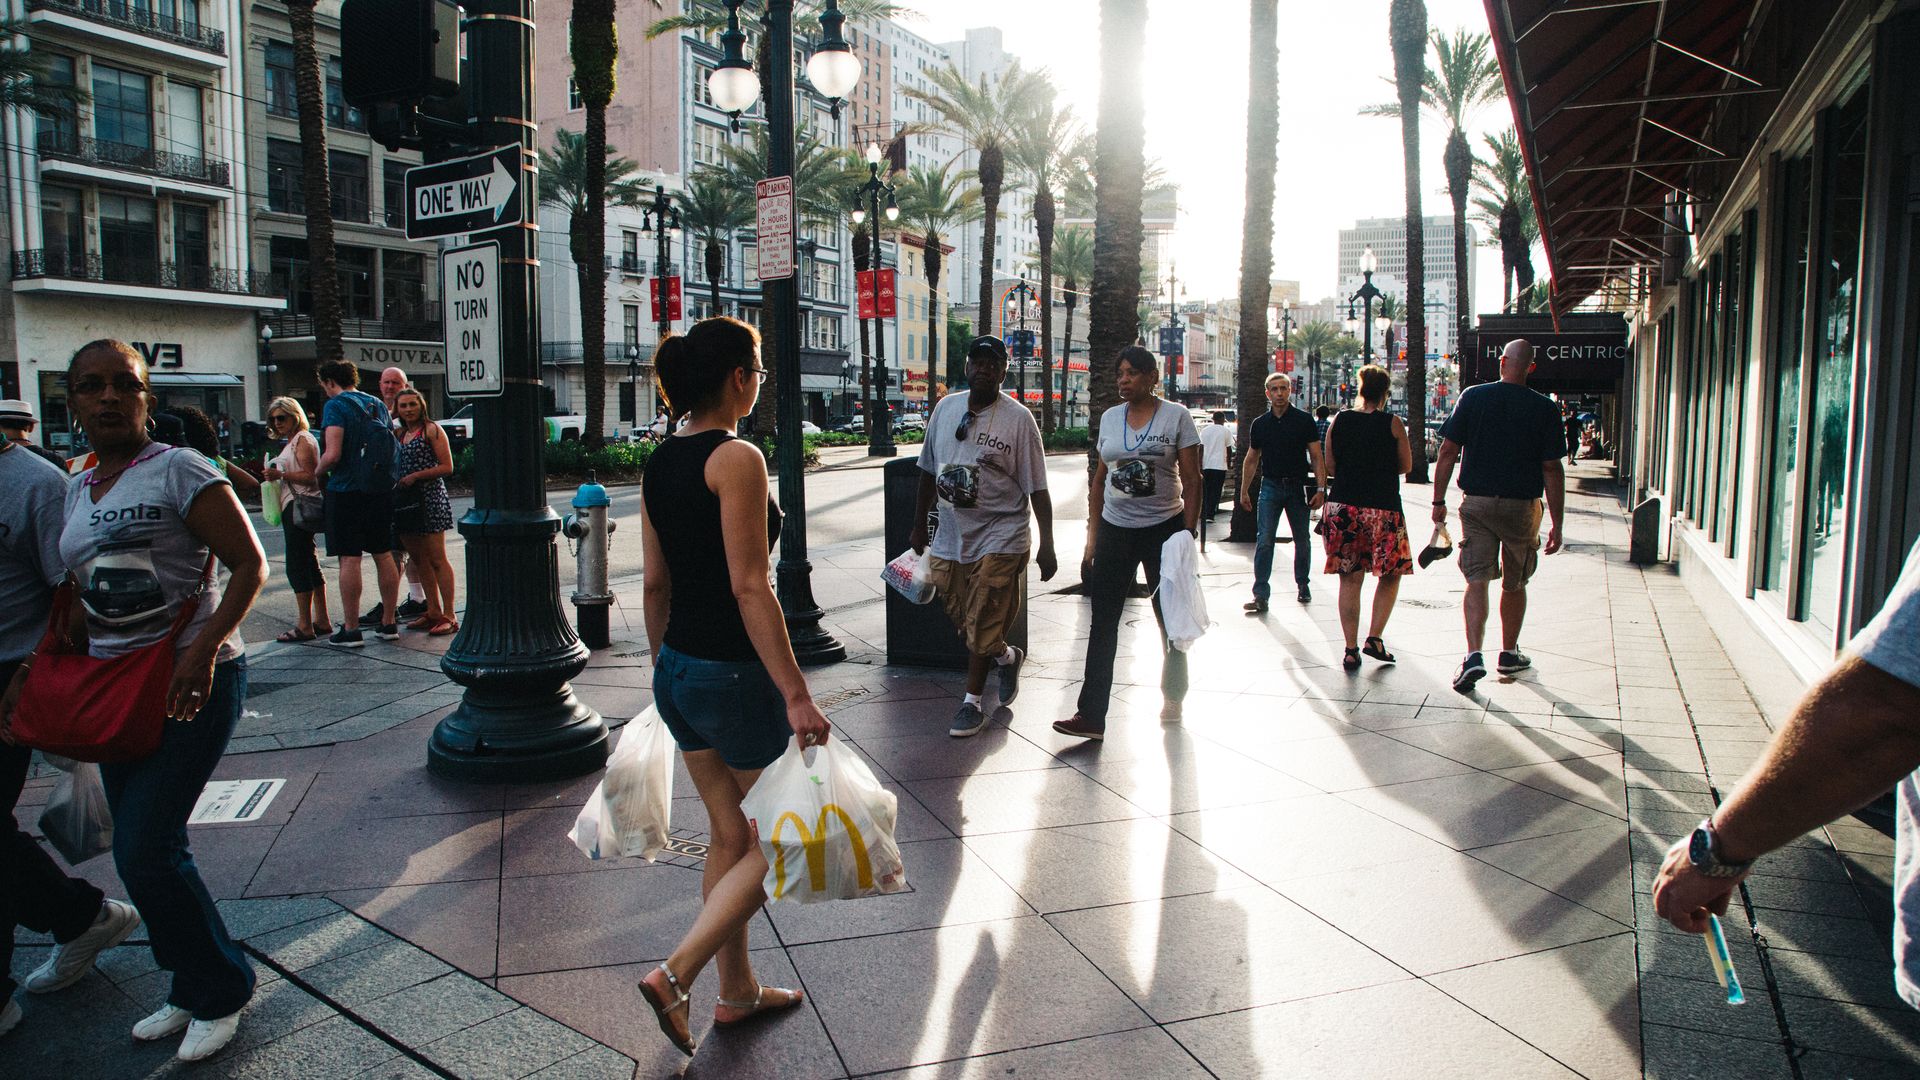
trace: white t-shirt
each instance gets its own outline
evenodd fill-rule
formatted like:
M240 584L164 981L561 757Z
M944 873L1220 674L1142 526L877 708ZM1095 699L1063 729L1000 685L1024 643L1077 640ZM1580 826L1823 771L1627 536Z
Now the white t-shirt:
M33 651L46 629L53 588L65 574L57 543L62 530L69 477L20 443L0 452L0 490L8 493L0 502L0 661L20 660Z
M930 417L918 461L921 469L935 478L938 524L928 550L936 557L970 564L989 554L1025 553L1030 550L1029 495L1047 488L1043 444L1031 413L1003 391L987 408L973 415L963 440L955 436L961 422L969 413L969 394L951 393L937 403Z
M1199 435L1202 448L1202 470L1228 470L1228 451L1232 441L1232 436L1226 425L1214 423L1199 431Z
M1127 426L1128 405L1124 402L1105 411L1100 419L1098 452L1107 469L1102 518L1115 526L1138 528L1158 524L1182 513L1183 503L1178 468L1178 450L1197 445L1200 440L1190 413L1184 406L1158 399L1156 412L1144 428L1134 429Z
M229 481L197 450L151 445L96 503L85 481L94 472L91 468L72 484L66 502L67 519L60 543L61 558L74 574L79 590L77 598L85 611L92 657L108 658L131 652L165 638L179 607L196 588L207 565L209 550L188 531L185 518L192 503L206 488ZM216 564L195 616L176 643L184 649L217 608L221 593ZM215 660L226 661L244 653L244 644L237 629L221 645Z
M1903 779L1896 787L1896 850L1893 873L1895 987L1909 1005L1920 1009L1920 771ZM1910 685L1920 688L1920 542L1910 551L1901 576L1877 616L1851 641L1850 649L1865 662Z

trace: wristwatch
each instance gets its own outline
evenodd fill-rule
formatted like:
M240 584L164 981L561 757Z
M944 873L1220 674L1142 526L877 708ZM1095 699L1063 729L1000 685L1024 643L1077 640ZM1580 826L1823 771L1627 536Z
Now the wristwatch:
M1688 846L1688 857L1693 868L1704 876L1715 878L1735 878L1745 873L1752 865L1752 861L1736 863L1723 860L1717 853L1717 838L1713 829L1711 818L1702 821L1691 835Z

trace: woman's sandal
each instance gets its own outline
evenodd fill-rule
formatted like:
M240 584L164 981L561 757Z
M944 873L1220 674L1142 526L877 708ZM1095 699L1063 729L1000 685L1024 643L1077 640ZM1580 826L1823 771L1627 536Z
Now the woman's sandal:
M1364 654L1383 663L1396 663L1396 657L1385 649L1383 641L1380 637L1370 637L1365 638Z
M694 1056L696 1045L692 1038L690 1026L690 1009L688 1009L688 1029L684 1035L674 1027L669 1014L676 1010L685 1009L689 1006L690 998L666 964L662 963L655 969L662 975L676 997L669 1002L643 978L638 984L639 991L655 1012L660 1029L676 1047L689 1057Z
M1348 671L1355 671L1361 667L1360 650L1356 648L1345 648L1342 664L1343 668Z
M315 640L318 635L315 631L301 631L296 628L284 632L277 636L276 641L283 643L300 643Z
M745 1013L734 1020L721 1020L716 1016L713 1026L717 1028L731 1028L751 1022L766 1014L779 1012L796 1007L804 1001L804 992L795 990L759 985L753 1000L745 1001L716 998L716 1005ZM770 991L788 996L783 1002L769 1003L765 1002L765 994Z
M438 616L422 615L412 620L406 624L408 629L417 630L430 630L438 620Z
M443 617L435 622L428 630L430 636L446 636L457 632L460 628L459 623L454 619Z

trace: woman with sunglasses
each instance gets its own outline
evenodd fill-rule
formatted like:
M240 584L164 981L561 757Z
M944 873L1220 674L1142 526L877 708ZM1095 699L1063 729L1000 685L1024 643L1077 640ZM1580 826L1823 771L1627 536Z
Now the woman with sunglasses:
M288 585L295 593L298 611L297 627L278 636L279 642L304 642L326 637L333 632L328 608L324 576L319 565L315 540L322 522L297 520L296 504L299 500L317 508L324 496L316 471L320 453L318 442L311 432L304 409L292 397L276 397L268 406L267 421L273 437L286 441L282 451L264 467L265 479L281 483L280 503Z
M230 484L200 452L156 443L147 435L151 407L147 367L139 352L121 341L99 340L80 347L67 370L70 407L99 459L69 487L60 552L77 585L78 613L71 632L95 658L116 658L165 640L186 605L197 608L175 645L174 671L165 702L168 716L159 750L139 761L102 764L101 774L114 826L112 847L116 872L147 926L154 959L172 978L165 1004L131 1029L135 1040L159 1040L185 1031L176 1057L186 1062L208 1058L231 1042L256 981L252 967L229 935L188 850L187 821L240 716L248 682L240 626L265 578L265 560L255 533ZM18 675L0 710L0 722L9 721L24 679Z
M646 465L643 487L644 621L654 657L653 704L678 745L709 817L710 845L703 872L703 905L693 927L664 961L638 985L667 1037L688 1057L695 1052L689 991L707 964L717 958L719 992L712 1017L714 1027L733 1026L799 1005L802 993L761 985L749 960L747 924L766 899L762 884L768 865L740 803L763 769L784 754L790 736L814 746L826 740L830 725L815 704L791 648L782 612L769 581L769 557L781 513L769 496L766 462L757 448L733 435L737 421L752 412L764 377L757 331L738 319L709 318L660 344L655 361L661 387L675 419L687 414L689 423L661 443Z
M396 394L392 402L400 446L395 468L399 472L394 501L394 531L418 572L425 592L426 613L407 624L411 629L427 631L433 637L456 633L460 626L455 618L455 575L445 548L445 533L455 525L444 478L453 474L450 444L442 428L429 417L425 396L417 389L409 386Z

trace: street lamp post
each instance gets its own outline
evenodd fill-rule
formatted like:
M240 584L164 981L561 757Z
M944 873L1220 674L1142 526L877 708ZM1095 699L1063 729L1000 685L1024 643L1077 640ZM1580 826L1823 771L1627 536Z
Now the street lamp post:
M892 457L897 455L892 429L892 411L887 393L890 382L885 356L884 321L880 307L880 281L883 262L881 244L881 193L887 195L884 212L886 221L897 221L899 214L895 187L880 178L882 152L878 143L869 143L865 153L870 176L855 193L851 218L856 227L870 219L871 231L869 264L872 284L870 297L873 307L874 382L876 387L877 415L869 420L869 457Z
M637 390L640 368L640 349L637 341L627 341L626 346L626 353L628 361L628 374L632 412L632 434L637 436L643 425L651 421L642 419L644 414Z
M1372 278L1377 269L1377 259L1370 245L1363 249L1359 264L1363 275L1363 284L1349 299L1349 322L1352 322L1352 306L1355 301L1362 302L1363 309L1360 321L1363 334L1363 357L1366 362L1371 362L1371 347L1373 324L1372 305L1384 293L1372 284Z
M1172 264L1170 263L1166 288L1169 308L1167 328L1178 332L1182 324L1177 311L1177 281ZM1163 352L1166 358L1165 395L1168 400L1174 400L1176 395L1176 383L1174 371L1176 352Z
M656 284L655 315L658 327L658 340L663 341L671 332L671 324L668 289L668 279L671 275L669 265L671 258L671 230L681 227L680 213L662 186L656 186L652 203L646 207L643 214L642 231L654 233L656 241L656 255L655 278Z
M1290 352L1290 340L1289 333L1294 324L1291 314L1290 300L1282 300L1281 315L1279 321L1282 339L1282 354ZM1311 389L1308 402L1311 403Z
M766 317L775 354L779 499L783 515L776 585L794 654L801 664L832 663L846 658L846 648L820 625L823 614L811 591L811 566L807 556L804 454L801 426L800 313L798 284L791 275L762 281ZM796 150L793 18L795 0L767 0L764 8L769 178L793 176ZM724 60L709 77L708 90L718 108L735 114L751 107L760 92L760 83L742 54L738 23L739 0L727 0L730 27L723 36ZM841 18L835 0L828 0L821 21L824 39L807 67L816 89L832 99L844 97L858 81L861 65L840 35Z
M1024 278L1019 279L1014 292L1016 298L1019 330L1022 343L1021 350L1016 354L1020 365L1017 380L1018 395L1023 407L1026 407L1026 378L1028 362L1033 357L1033 350L1026 346L1027 310L1032 294L1032 288ZM1047 390L1044 386L1041 393L1045 394Z

